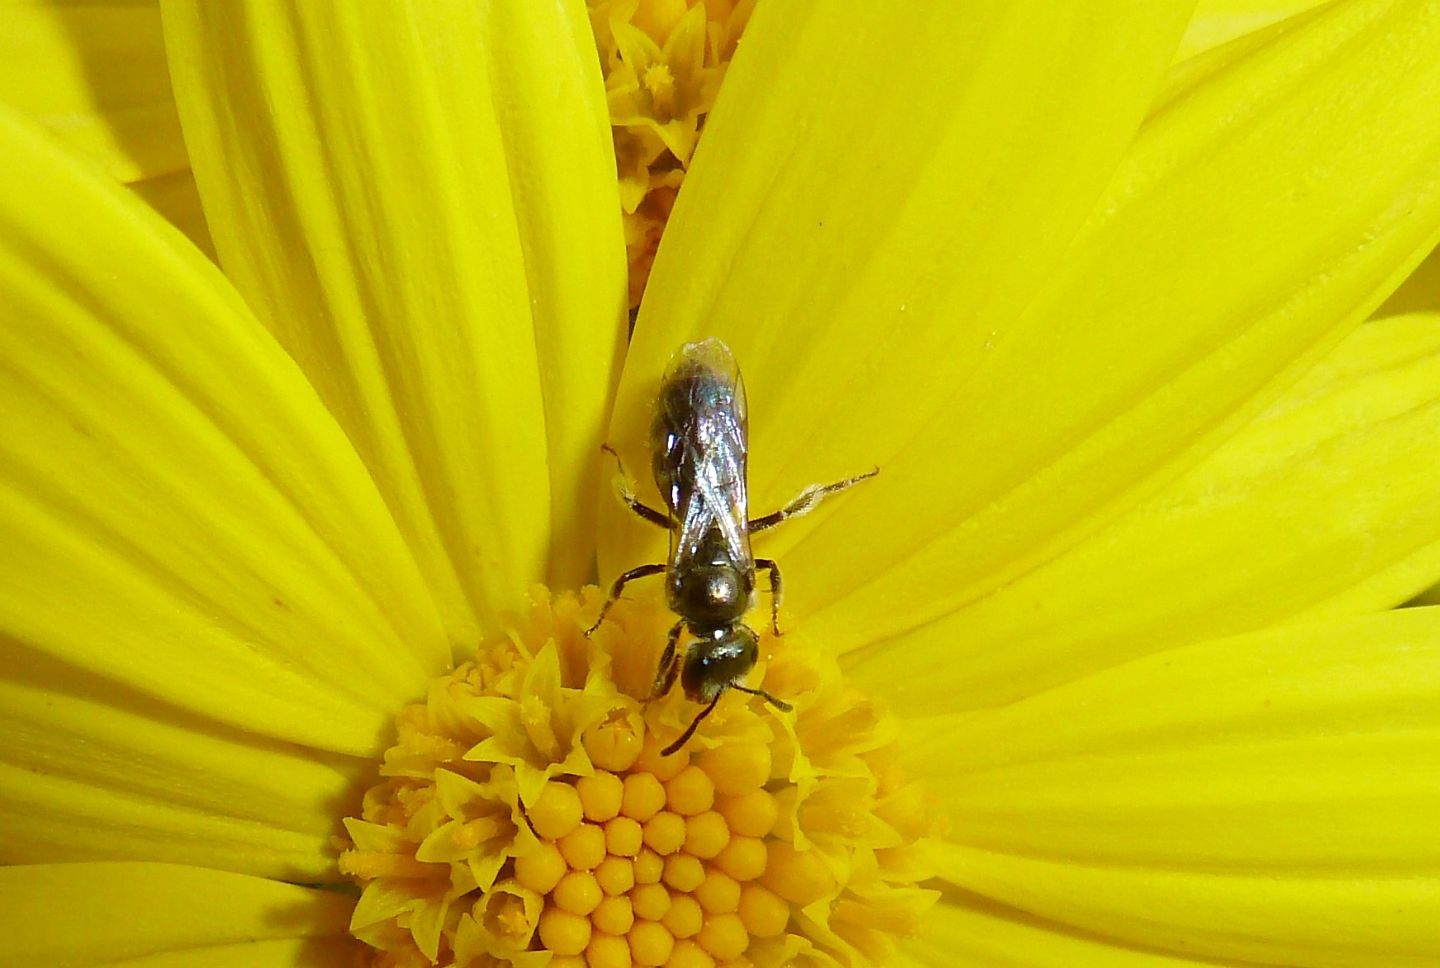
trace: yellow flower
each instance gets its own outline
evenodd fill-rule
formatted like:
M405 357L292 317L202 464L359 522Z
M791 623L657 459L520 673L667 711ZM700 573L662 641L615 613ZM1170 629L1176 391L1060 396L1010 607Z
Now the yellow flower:
M607 99L590 20L579 4L336 4L167 2L163 27L185 143L222 273L195 245L9 109L0 114L0 634L6 658L0 701L0 919L16 963L348 964L371 950L380 964L869 964L1427 964L1439 959L1440 611L1387 611L1439 578L1440 326L1434 307L1363 322L1440 240L1440 15L1427 1L1342 0L1169 66L1186 27L1186 4L758 4L693 151L628 346L625 239L617 209L611 111L685 148L697 92L657 69L697 61L682 5L640 21ZM771 511L804 487L880 465L880 477L756 541L786 572L785 638L768 637L753 681L795 705L789 714L733 693L675 757L659 754L696 711L681 695L642 705L669 617L640 587L589 640L596 594L564 591L664 556L664 539L609 499L597 447L607 439L638 469L657 374L682 340L721 336L744 364L752 411L752 509Z

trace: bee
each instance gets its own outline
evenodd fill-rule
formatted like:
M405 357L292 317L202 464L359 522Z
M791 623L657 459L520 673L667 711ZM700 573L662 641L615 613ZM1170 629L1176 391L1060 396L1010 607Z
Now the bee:
M717 338L684 344L670 362L660 384L650 436L653 476L667 507L663 512L641 503L625 481L623 463L620 468L620 499L639 517L669 532L668 561L635 566L615 579L598 617L586 634L596 630L629 581L665 574L667 605L679 618L669 632L650 695L651 700L669 693L678 674L687 699L705 704L680 737L662 751L667 757L682 748L728 689L755 695L781 711L791 711L791 704L743 682L759 660L758 636L742 619L754 605L758 572L768 573L772 632L778 637L782 581L776 561L752 556L750 535L812 510L821 500L878 474L879 468L829 485L811 486L778 511L752 520L748 516L747 469L747 409L742 377L732 352ZM684 630L693 637L682 657L677 650ZM602 448L620 462L619 455L607 444Z

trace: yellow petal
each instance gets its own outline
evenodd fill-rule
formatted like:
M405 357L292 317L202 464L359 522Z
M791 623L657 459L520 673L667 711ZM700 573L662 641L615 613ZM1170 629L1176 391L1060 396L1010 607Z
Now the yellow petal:
M157 702L258 733L336 750L370 753L384 723L445 663L445 644L436 615L395 527L361 462L302 376L211 265L139 202L86 170L15 115L0 112L0 151L8 162L0 199L0 406L7 419L0 446L0 624L8 649L28 648Z
M0 101L35 119L74 150L98 163L110 176L135 188L137 193L208 252L209 239L188 162L166 63L159 8L157 2L109 2L79 4L42 0L31 3L8 2L0 19Z
M766 548L789 548L819 520L835 524L836 539L791 565L788 600L801 616L835 593L821 586L843 544L855 559L849 527L862 516L904 535L913 528L890 517L913 509L920 491L882 491L890 456L912 439L918 418L942 404L961 368L944 363L978 354L996 320L1013 318L1070 243L1144 115L1188 13L1188 3L1062 5L1036 3L759 4L723 86L660 248L625 369L611 434L632 467L647 467L644 439L657 376L681 340L714 335L729 341L745 372L751 404L753 510L767 513L808 485L884 466L883 478L828 509L787 526ZM655 555L660 541L643 548L644 530L617 516L608 519L601 574ZM981 459L945 434L951 461Z
M333 838L340 805L354 800L374 765L368 761L324 754L253 736L161 705L13 644L5 650L6 676L0 684L0 796L0 838L6 863L27 863L87 860L154 860L225 869L294 881L335 881Z
M42 3L6 3L0 31L0 101L32 117L79 152L99 162L112 177L128 183L187 168L186 153L167 71L158 3Z
M1188 51L1183 58L1177 51L1177 62L1168 72L1162 88L1150 105L1150 115L1157 115L1170 108L1172 104L1241 62L1277 42L1284 34L1301 28L1316 18L1326 16L1326 2L1294 3L1295 9L1284 12L1272 11L1255 17L1258 22L1253 29L1232 23L1220 28L1219 36L1209 37L1195 50L1193 34L1198 21L1192 21L1180 51Z
M1360 328L1266 412L1191 470L1096 534L995 592L917 631L863 651L849 662L849 671L875 693L901 699L912 712L997 705L1153 650L1309 618L1362 614L1400 604L1440 576L1440 518L1434 498L1440 487L1440 374L1440 313L1380 320Z
M127 187L164 218L179 229L211 260L215 259L214 247L191 170L187 169L131 183Z
M1233 40L1245 34L1258 31L1321 5L1324 0L1199 0L1175 55L1177 61L1185 59Z
M301 968L354 968L362 950L353 938L343 937L311 938L307 937L253 942L246 941L167 952L105 963L110 968Z
M958 965L1005 968L1179 968L1207 964L1126 945L1078 931L969 895L954 891L928 912L922 935L902 946L906 963L927 968L953 968Z
M955 885L1043 917L1105 936L1194 955L1276 964L1375 966L1434 964L1440 953L1440 830L1433 821L1440 798L1440 609L1408 609L1334 623L1306 625L1166 651L995 710L914 720L908 744L951 823L951 845L940 852L940 871Z
M1431 251L1425 259L1376 311L1375 316L1380 317L1418 312L1440 312L1440 247Z
M287 940L311 939L316 953L335 952L335 939L344 938L353 900L339 894L246 876L177 865L145 863L101 863L0 867L0 928L6 940L6 960L15 965L86 966L99 964L204 965L345 964L332 958L303 961L277 960L273 956L287 950L309 952L313 946L276 944ZM254 961L240 962L232 949L254 943ZM205 957L213 948L217 961ZM347 945L353 960L356 945Z
M794 435L808 453L859 449L904 427L910 438L901 452L876 456L883 473L848 505L855 510L797 548L774 551L783 562L827 576L828 606L802 586L791 599L812 632L840 645L896 634L993 592L1101 526L1193 463L1246 423L1365 317L1434 244L1440 224L1440 10L1428 4L1356 1L1336 5L1216 76L1151 119L1111 182L1090 223L1056 268L1030 267L1036 298L1018 318L983 318L951 329L981 327L993 335L960 345L949 365L929 368L949 397L932 415L923 404L908 408L895 393L930 399L924 370L900 368L885 374L883 385L845 388L870 413L852 418L846 408L812 418Z
M260 315L306 370L374 473L436 596L453 639L472 644L478 628L548 572L552 542L569 547L554 566L573 581L589 556L575 493L600 466L595 451L624 319L624 265L611 152L598 64L583 9L557 4L485 4L448 0L374 6L255 0L217 5L178 2L165 8L165 27L187 141L222 263Z

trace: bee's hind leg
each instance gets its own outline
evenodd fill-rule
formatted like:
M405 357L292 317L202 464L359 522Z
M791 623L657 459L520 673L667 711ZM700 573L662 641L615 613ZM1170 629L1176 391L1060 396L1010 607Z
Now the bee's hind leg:
M762 531L775 526L788 519L808 513L816 507L825 497L847 489L878 474L880 469L876 467L871 471L827 485L813 485L805 489L792 501L777 511L748 522L748 530L752 532Z

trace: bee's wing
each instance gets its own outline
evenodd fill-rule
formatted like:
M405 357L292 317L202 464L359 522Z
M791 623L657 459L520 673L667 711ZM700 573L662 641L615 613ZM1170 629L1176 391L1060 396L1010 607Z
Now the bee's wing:
M693 558L709 531L717 529L734 561L749 560L750 552L746 523L748 515L747 472L747 411L743 381L733 356L720 340L712 339L685 345L671 372L689 389L682 399L672 398L665 418L678 430L682 448L677 465L677 477L689 486L680 489L675 510L676 526L672 532L671 563L682 568Z

